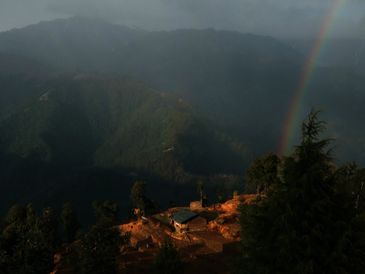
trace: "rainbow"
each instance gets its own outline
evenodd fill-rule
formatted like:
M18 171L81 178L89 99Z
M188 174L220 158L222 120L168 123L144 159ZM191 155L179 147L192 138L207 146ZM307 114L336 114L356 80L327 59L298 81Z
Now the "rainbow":
M298 85L290 104L283 129L278 150L278 155L283 155L289 152L292 144L294 134L297 130L297 126L300 122L299 120L301 105L316 68L318 59L325 47L327 39L330 34L337 15L348 0L333 0L332 6L324 19L314 44L302 69Z

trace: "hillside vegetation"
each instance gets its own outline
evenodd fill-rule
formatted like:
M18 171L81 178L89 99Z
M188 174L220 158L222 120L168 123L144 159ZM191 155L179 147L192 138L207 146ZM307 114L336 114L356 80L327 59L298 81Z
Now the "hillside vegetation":
M189 173L196 174L206 174L240 172L243 159L243 146L234 144L227 136L214 130L205 122L194 115L188 104L180 98L164 93L154 92L142 84L126 80L108 77L79 75L72 79L62 78L51 80L36 88L38 92L29 102L1 122L0 126L2 151L8 154L15 154L23 158L36 157L40 160L65 165L110 167L116 167L153 172L166 178L182 177Z
M298 83L307 52L293 42L282 42L270 37L209 29L201 30L182 30L159 32L149 32L111 24L101 20L77 17L46 22L6 32L0 34L0 53L26 57L62 73L84 73L97 72L121 74L145 83L155 89L174 93L190 103L195 112L214 122L214 127L227 132L247 145L252 152L252 158L270 150L277 148L290 102L298 88ZM328 120L332 121L330 133L338 138L338 143L344 150L339 152L340 158L346 160L355 158L363 162L363 156L358 153L356 147L365 145L356 137L363 132L362 126L352 126L344 130L343 123L352 124L354 117L358 121L358 110L355 116L346 109L361 109L363 100L362 88L365 81L358 66L356 71L348 67L340 68L336 66L319 68L311 81L302 102L302 118L312 106L323 110Z
M136 179L149 179L157 185L163 181L175 186L179 182L195 182L200 178L206 182L239 181L235 176L242 176L249 162L262 153L276 151L291 100L298 89L298 83L305 57L293 47L274 38L212 29L151 32L121 26L90 18L71 18L52 21L0 33L0 187L3 202L8 206L21 200L34 200L52 203L69 197L78 202L79 196L70 190L91 190L84 197L87 201L101 197L115 197ZM309 83L301 102L302 117L312 107L323 110L324 118L330 121L328 135L335 138L338 149L337 161L354 160L363 163L365 143L362 137L365 130L362 121L365 97L363 91L365 80L361 73L348 68L319 67ZM118 197L127 208L128 193L124 193ZM182 197L179 193L172 191L173 199Z

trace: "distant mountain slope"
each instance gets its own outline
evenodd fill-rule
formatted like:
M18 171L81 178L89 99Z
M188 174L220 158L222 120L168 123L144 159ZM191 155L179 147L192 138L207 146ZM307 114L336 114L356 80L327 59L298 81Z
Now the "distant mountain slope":
M50 70L44 65L36 61L23 56L19 56L14 54L5 53L0 51L0 75L14 75L25 74L34 76L38 76L43 75L46 73L50 73Z
M319 62L327 66L335 66L345 68L350 68L354 70L363 75L365 75L365 37L360 38L344 38L330 39L326 42L326 46L322 51L322 53L319 57ZM291 46L306 56L309 54L311 49L315 43L315 41L306 39L296 39L287 41Z
M204 174L237 173L241 172L244 161L243 147L229 139L225 134L220 133L193 114L191 108L180 98L150 90L141 84L123 79L101 76L77 75L73 79L63 78L49 80L34 87L28 82L29 89L36 88L40 96L34 97L25 105L0 122L0 148L2 153L18 156L25 159L30 158L63 166L93 166L111 168L120 168L153 173L159 176L172 179L190 174Z
M232 132L238 135L253 146L262 136L272 136L271 140L264 141L255 148L261 152L274 147L279 133L271 124L278 124L282 121L285 111L283 107L287 102L295 85L302 60L301 55L288 46L272 38L226 31L204 30L183 30L164 32L146 32L110 24L97 20L85 18L71 18L42 23L25 28L11 31L0 34L0 50L30 57L48 65L57 67L64 71L114 72L124 74L145 82L160 90L166 90L178 93L185 99L190 101L198 111L226 128L233 128ZM258 130L256 121L260 121L260 127ZM270 116L270 122L265 118ZM253 121L250 117L257 117Z
M214 56L217 60L230 63L232 59L225 60L221 56L236 58L238 53L247 65L252 65L259 61L263 64L273 64L277 61L297 62L299 56L297 52L283 43L269 37L226 31L216 31L211 29L201 30L182 30L163 32L147 32L142 30L111 24L101 20L81 17L75 17L67 19L60 19L28 26L24 28L0 33L0 51L9 52L20 55L31 57L42 62L70 70L75 69L92 70L128 68L145 62L146 68L155 66L151 61L162 61L160 66L165 66L167 61L174 55L173 61L188 64L192 61L200 63ZM116 62L125 59L134 60L129 64ZM149 59L144 59L147 55Z
M31 59L25 57L12 54L8 54L0 52L0 81L1 85L0 90L0 121L6 116L8 116L16 109L23 105L33 96L40 92L35 87L44 81L44 79L48 77L47 75L54 73L55 71L44 65Z
M215 129L225 132L244 143L253 153L250 158L276 148L278 143L291 100L297 90L305 54L299 53L303 50L295 44L286 44L272 38L226 31L206 30L181 30L165 32L147 32L107 23L103 21L85 18L71 18L37 24L21 29L0 33L0 52L25 57L51 67L56 68L64 73L99 72L123 75L145 82L157 90L172 92L191 104L195 112L213 123ZM359 138L363 132L362 122L355 125L351 120L363 113L355 109L361 109L364 96L361 91L364 85L364 79L351 69L344 69L324 67L317 70L308 86L305 97L302 102L302 110L307 111L312 107L323 109L328 120L333 121L332 134L340 138L339 145L346 144L344 149L357 154L344 159L360 157L364 163L365 159L359 152L358 145L363 146ZM351 53L361 54L362 44L355 51L342 49L354 49L355 44L351 42L351 47L340 46L342 53L331 61L342 60L350 56L349 62L363 62ZM26 94L33 94L32 88L28 89L27 85L17 90L22 90L16 98L34 98ZM344 124L352 125L344 131ZM7 85L19 85L15 81ZM297 132L301 131L298 124Z
M128 46L125 73L131 74L160 88L165 88L183 94L212 119L220 121L224 124L233 124L234 126L248 124L252 125L247 117L254 115L266 116L270 113L276 113L283 102L291 92L292 82L296 77L302 57L290 48L272 38L240 33L210 30L179 30L181 31L152 33L141 37ZM261 108L259 114L257 106L265 104L265 108ZM280 114L272 117L278 121ZM266 102L270 96L270 105Z
M126 27L110 24L100 20L74 17L70 19L61 19L29 26L21 29L16 29L1 33L0 44L0 51L16 54L33 58L44 64L54 66L60 69L75 70L81 70L106 71L118 67L119 61L119 48L126 45L133 39L144 33L143 31L130 29Z

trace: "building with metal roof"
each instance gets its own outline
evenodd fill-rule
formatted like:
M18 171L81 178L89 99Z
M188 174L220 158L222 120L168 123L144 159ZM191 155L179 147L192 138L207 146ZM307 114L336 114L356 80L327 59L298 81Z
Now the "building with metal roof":
M189 210L181 210L171 215L171 219L172 223L174 226L176 231L179 232L195 231L205 229L207 224L207 219L203 218L196 213Z
M189 210L181 210L173 214L172 215L171 219L175 222L180 223L178 224L183 224L193 219L194 218L199 216L198 214Z

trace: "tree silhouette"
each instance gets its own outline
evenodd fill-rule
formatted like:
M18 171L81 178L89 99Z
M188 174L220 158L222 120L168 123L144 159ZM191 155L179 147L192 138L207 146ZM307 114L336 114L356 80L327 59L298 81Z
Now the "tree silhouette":
M301 141L291 156L282 158L278 166L277 176L273 178L273 183L265 195L259 196L254 205L246 205L241 207L241 217L243 252L240 262L240 273L270 273L274 274L293 273L364 273L354 271L360 269L357 263L361 261L365 250L362 243L355 258L350 256L351 245L356 245L355 238L365 236L362 219L354 214L354 207L349 207L344 196L336 191L336 169L331 157L330 139L320 139L320 135L325 127L325 123L318 119L319 112L311 112L302 126L302 136Z

